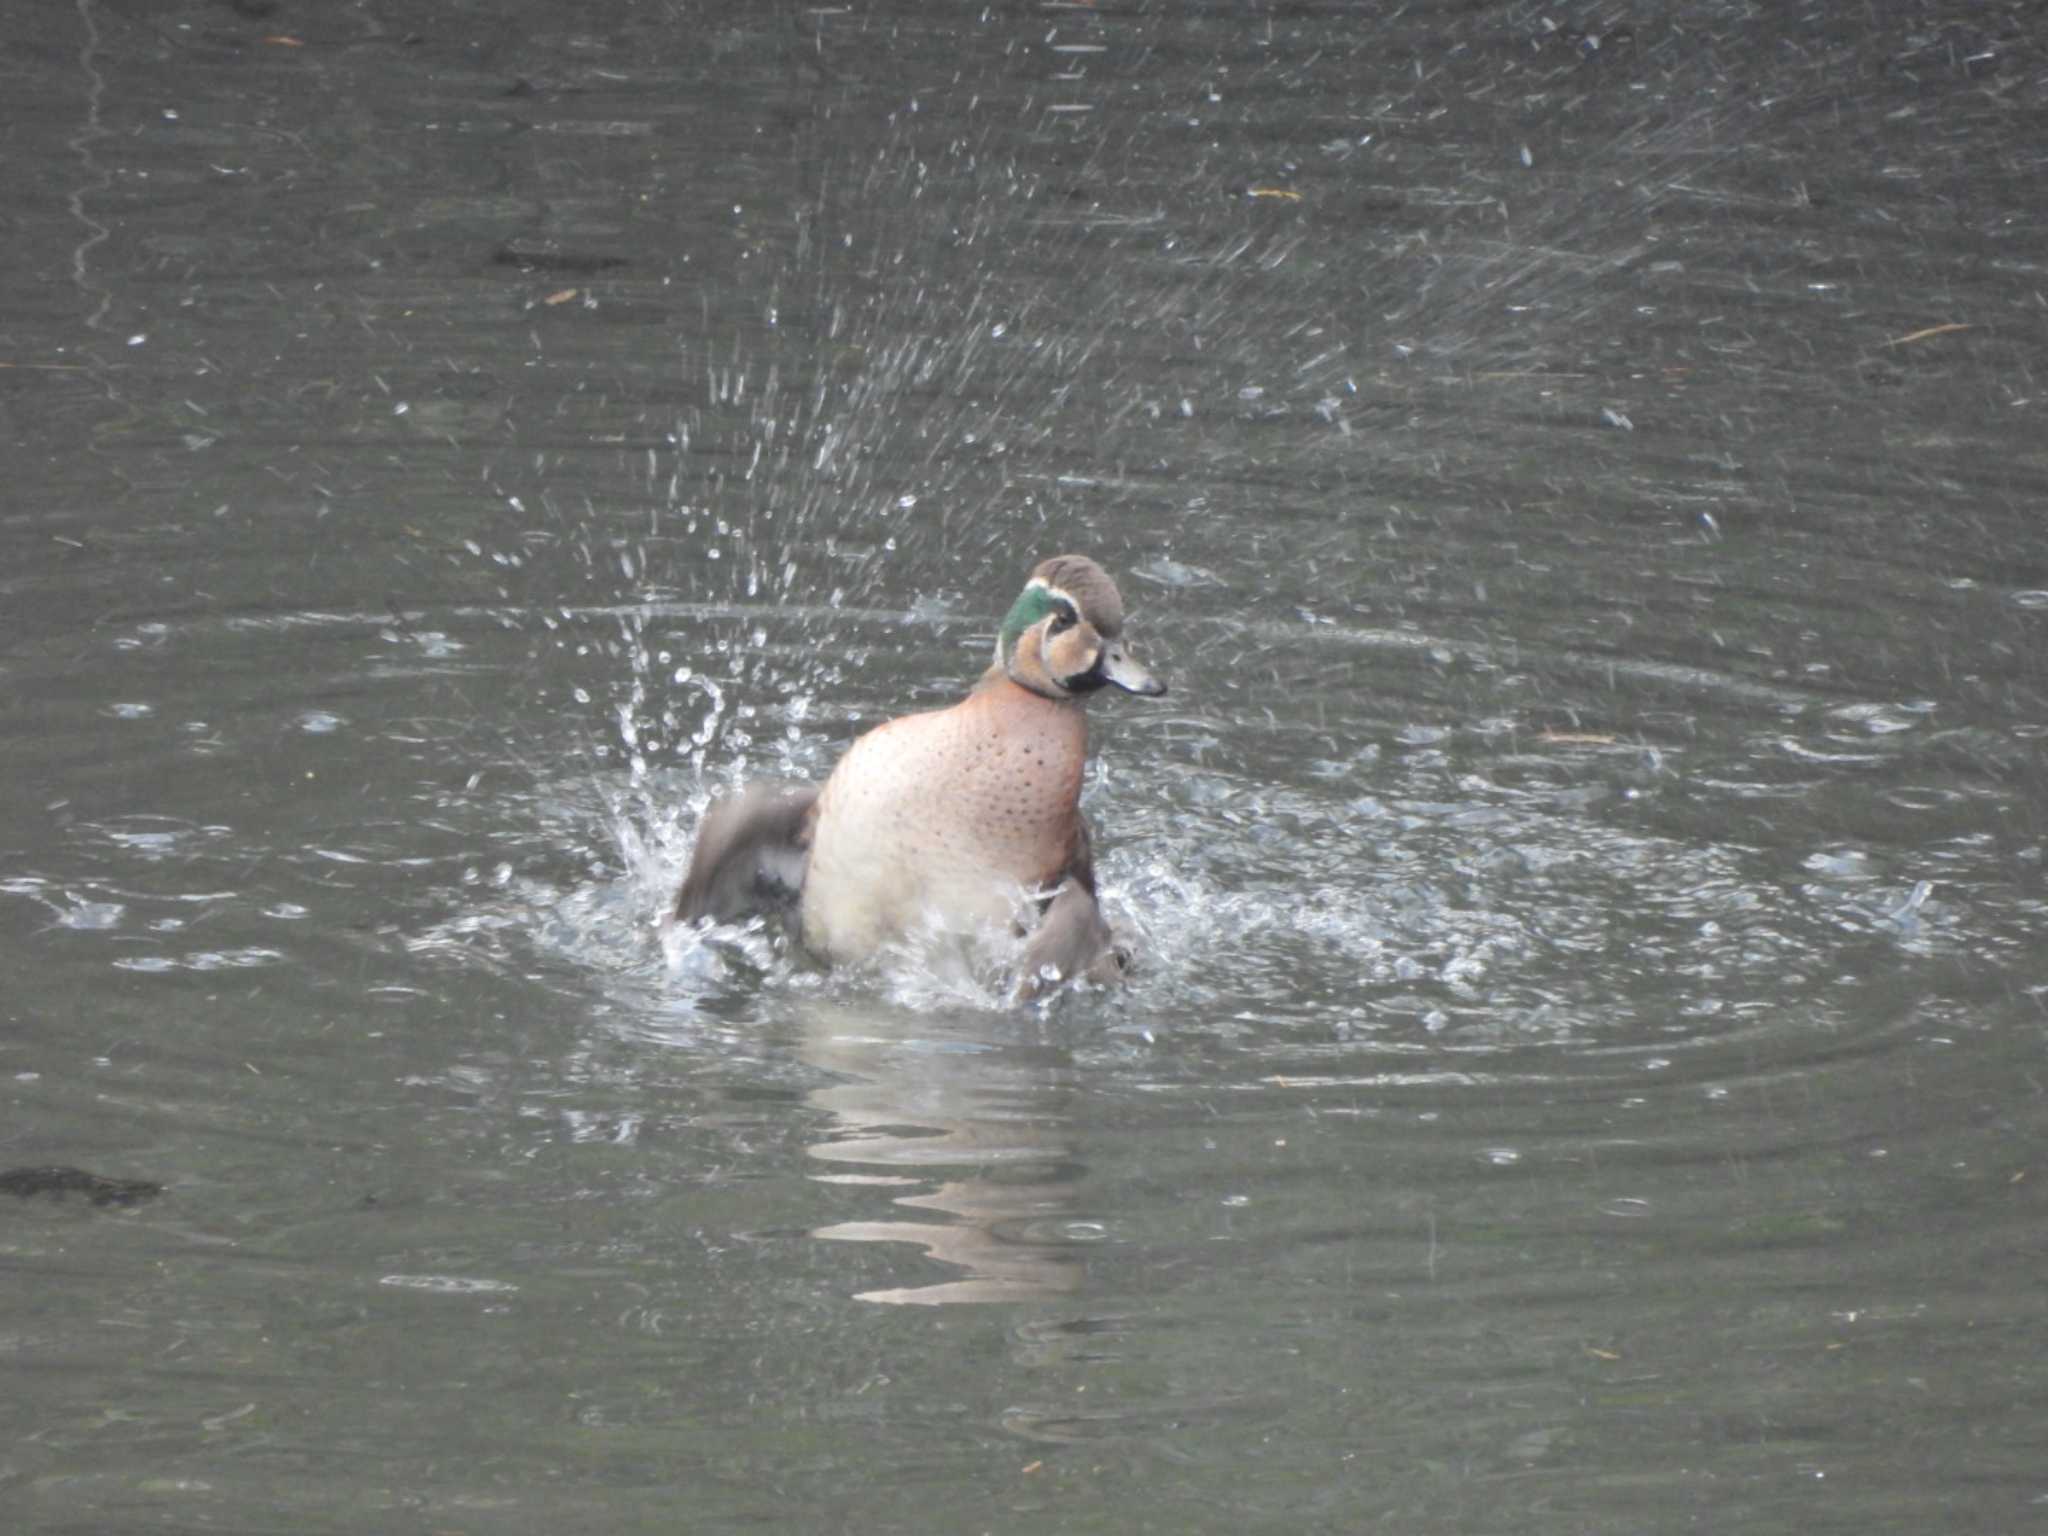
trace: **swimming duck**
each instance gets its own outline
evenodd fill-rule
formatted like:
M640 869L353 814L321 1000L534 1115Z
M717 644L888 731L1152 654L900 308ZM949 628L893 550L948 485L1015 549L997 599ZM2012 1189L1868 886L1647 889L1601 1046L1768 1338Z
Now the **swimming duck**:
M862 961L930 914L952 926L1010 923L1026 896L1040 908L1013 991L1023 1001L1077 976L1101 983L1120 976L1126 963L1097 904L1089 832L1078 806L1086 754L1085 698L1106 686L1156 698L1167 689L1124 648L1122 600L1112 579L1092 559L1064 554L1038 564L1001 624L992 666L959 704L888 721L855 740L822 785L754 784L712 803L702 821L676 907L677 919L727 921L774 906L795 907L801 943L830 962Z

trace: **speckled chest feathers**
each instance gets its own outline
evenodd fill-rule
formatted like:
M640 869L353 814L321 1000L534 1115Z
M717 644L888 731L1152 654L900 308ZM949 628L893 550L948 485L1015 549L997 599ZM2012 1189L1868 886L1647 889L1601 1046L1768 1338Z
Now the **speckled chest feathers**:
M1081 838L1078 804L1087 745L1085 715L1078 701L1043 698L994 672L959 706L891 721L856 741L828 781L819 801L802 904L804 942L834 959L856 958L927 913L949 924L985 922L1009 917L1019 892L1050 890L1072 862Z

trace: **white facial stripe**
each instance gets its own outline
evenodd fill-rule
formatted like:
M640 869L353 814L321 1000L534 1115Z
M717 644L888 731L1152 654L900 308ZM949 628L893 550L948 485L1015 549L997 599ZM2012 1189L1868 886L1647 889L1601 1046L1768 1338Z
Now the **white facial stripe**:
M1051 584L1042 578L1033 578L1027 585L1040 589L1055 599L1066 603L1078 618L1081 613L1081 606L1069 593Z

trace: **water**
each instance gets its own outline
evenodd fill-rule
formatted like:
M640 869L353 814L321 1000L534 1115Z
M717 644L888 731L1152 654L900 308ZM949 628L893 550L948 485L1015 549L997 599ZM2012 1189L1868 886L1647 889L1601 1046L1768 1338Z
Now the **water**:
M20 23L0 397L11 474L0 507L0 1164L160 1182L155 1199L0 1195L1 1505L23 1531L692 1528L1278 1530L2021 1529L2042 1511L2043 728L2038 149L2047 64L2027 7L1465 7L473 8L403 19L374 6L83 4ZM1139 956L1131 986L1022 1013L927 953L864 974L821 974L756 929L699 940L660 927L706 799L745 776L819 777L858 729L959 696L1029 566L1071 548L1112 568L1168 699L1098 704L1088 798L1108 904Z

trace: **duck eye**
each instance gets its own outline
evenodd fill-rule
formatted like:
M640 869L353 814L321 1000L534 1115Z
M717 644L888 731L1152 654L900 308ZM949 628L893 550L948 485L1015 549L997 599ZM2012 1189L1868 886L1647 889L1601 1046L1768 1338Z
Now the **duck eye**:
M1063 602L1057 605L1049 630L1051 634L1058 634L1073 627L1078 621L1078 614L1071 604Z

